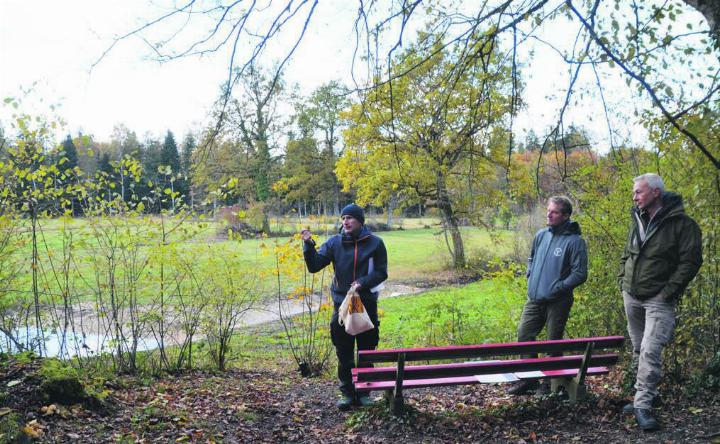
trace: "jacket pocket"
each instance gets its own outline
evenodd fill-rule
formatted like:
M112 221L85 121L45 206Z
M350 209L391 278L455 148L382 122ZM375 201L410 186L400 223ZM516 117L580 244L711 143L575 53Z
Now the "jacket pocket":
M551 298L553 298L560 295L564 292L564 288L562 288L562 279L558 279L554 280L550 288L549 295L547 295Z

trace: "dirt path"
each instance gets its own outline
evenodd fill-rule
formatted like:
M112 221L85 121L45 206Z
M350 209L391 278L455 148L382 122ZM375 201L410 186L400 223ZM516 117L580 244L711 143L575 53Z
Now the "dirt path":
M71 355L90 355L99 353L103 350L107 351L112 338L112 328L109 327L109 316L100 316L93 303L80 303L73 310L73 326L69 327L64 340L61 334L45 333L45 356ZM240 329L279 321L282 317L290 317L308 310L307 301L291 300L284 300L280 307L276 300L263 303L246 311L240 320L238 327ZM172 328L183 320L178 314L168 311L165 316L166 325L164 327L166 331L165 343L169 346L182 344L185 338L184 333L178 328ZM387 282L380 295L382 299L421 293L427 289L405 284ZM139 340L139 350L149 350L157 347L157 340L147 328ZM30 339L39 335L37 331L29 330L25 337L19 338L27 344ZM130 318L130 313L126 312L119 324L124 326ZM317 310L321 297L317 295L314 299L313 309ZM56 318L61 325L62 312L58 311ZM6 351L9 346L0 346L0 351ZM197 335L193 340L201 340L203 336ZM126 337L130 338L129 332L125 332ZM4 340L0 333L0 341Z

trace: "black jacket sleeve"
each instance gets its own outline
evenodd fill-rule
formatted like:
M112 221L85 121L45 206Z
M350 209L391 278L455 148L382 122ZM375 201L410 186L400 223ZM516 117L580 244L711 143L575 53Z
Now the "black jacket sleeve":
M387 253L383 240L378 238L379 243L373 254L373 270L368 275L355 279L360 284L362 289L370 290L386 280L388 276L387 271Z
M321 270L331 263L332 259L331 255L332 249L329 245L333 239L331 238L321 246L320 252L315 251L315 241L307 241L303 242L303 254L307 268L310 273L315 273Z

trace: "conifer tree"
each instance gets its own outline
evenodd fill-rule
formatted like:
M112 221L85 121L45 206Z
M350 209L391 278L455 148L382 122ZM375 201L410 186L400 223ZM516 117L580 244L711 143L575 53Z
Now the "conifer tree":
M78 158L77 149L69 133L63 143L63 152L60 157L66 159L58 168L63 172L74 169L78 164Z

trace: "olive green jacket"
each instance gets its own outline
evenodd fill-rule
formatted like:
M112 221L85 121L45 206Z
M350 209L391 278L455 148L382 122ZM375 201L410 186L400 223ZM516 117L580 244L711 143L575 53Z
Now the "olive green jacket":
M646 236L643 242L638 224L643 214L634 206L631 212L632 222L625 248L620 261L620 270L618 278L621 289L638 299L646 299L661 295L667 302L674 302L678 300L685 288L697 273L702 263L702 249L701 232L696 222L685 214L681 196L667 191L662 197L663 205L645 228Z

